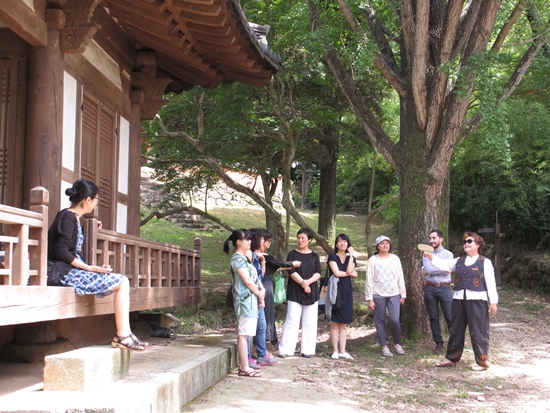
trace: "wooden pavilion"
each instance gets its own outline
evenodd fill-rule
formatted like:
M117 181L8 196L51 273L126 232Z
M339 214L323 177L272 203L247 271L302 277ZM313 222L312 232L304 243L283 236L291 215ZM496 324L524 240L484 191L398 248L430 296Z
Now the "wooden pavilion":
M266 86L281 68L280 58L268 48L265 37L270 27L248 22L238 0L0 0L0 239L5 251L0 276L0 347L17 339L17 326L33 323L53 325L59 336L70 338L76 347L107 338L101 331L90 338L74 326L104 317L112 319L111 300L75 296L73 288L46 287L46 230L58 210L68 206L64 190L80 177L92 180L100 187L100 203L96 215L83 222L86 232L86 255L89 262L108 263L129 277L132 285L132 311L200 302L200 240L187 248L149 242L139 238L141 120L152 119L167 101L164 96L169 92L180 93L195 86L209 88L236 81L255 86ZM94 230L96 220L102 220L104 230Z

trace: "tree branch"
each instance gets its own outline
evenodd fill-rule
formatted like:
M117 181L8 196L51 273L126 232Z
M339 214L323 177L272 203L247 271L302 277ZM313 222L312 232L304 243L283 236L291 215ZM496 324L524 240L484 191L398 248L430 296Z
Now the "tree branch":
M383 60L383 66L387 67L386 72L387 73L391 72L391 75L383 74L394 87L393 79L398 79L400 71L391 47L385 36L384 26L376 16L370 0L365 0L366 8L363 9L364 16L368 24L374 40L377 45L380 52L378 58ZM402 90L406 88L403 87L396 87L396 90ZM319 17L319 27L322 23ZM399 83L404 84L402 79ZM310 11L311 9L311 3L310 1ZM317 13L316 8L314 13Z
M418 126L420 130L425 130L427 120L426 83L426 74L428 54L429 15L430 5L429 0L417 0L416 24L414 42L412 72L411 81L412 79L412 89L416 112Z
M324 52L324 56L326 61L342 91L350 103L359 121L367 133L371 141L390 164L392 167L396 168L396 163L393 157L393 152L394 144L390 139L377 121L372 112L373 105L364 98L343 66L334 48L330 46L329 50ZM315 5L313 2L309 2L310 12L310 17L315 31L322 23Z
M454 59L455 57L459 55L460 51L464 46L468 40L476 24L476 21L479 16L479 12L483 0L469 0L469 1L465 9L465 13L461 19L458 29L457 35L450 58L450 60Z
M184 212L191 212L194 214L199 215L207 219L216 223L224 228L228 231L232 232L235 229L220 219L206 212L191 206L186 207L176 208L164 211L157 210L153 211L145 218L140 222L140 226L143 226L153 218L162 219L169 216L179 213Z
M242 185L235 182L226 172L217 159L210 154L206 152L199 141L192 138L185 132L168 132L165 127L158 113L155 119L159 122L160 128L163 136L172 137L178 137L184 139L184 141L196 148L201 153L204 158L204 162L208 164L213 171L215 171L222 181L228 186L250 197L255 202L263 208L270 211L273 215L281 217L279 213L261 197L254 191Z
M447 75L438 70L441 64L448 62L450 58L454 42L456 37L462 9L463 0L451 0L447 8L447 14L443 25L444 31L442 39L440 52L436 62L438 69L434 75L429 97L428 102L428 108L426 132L427 146L428 151L431 151L443 118L444 102L448 82Z
M520 0L512 12L508 20L503 26L500 31L491 49L495 53L499 52L501 48L503 43L509 32L515 23L519 18L525 8L525 4L524 4L526 0Z

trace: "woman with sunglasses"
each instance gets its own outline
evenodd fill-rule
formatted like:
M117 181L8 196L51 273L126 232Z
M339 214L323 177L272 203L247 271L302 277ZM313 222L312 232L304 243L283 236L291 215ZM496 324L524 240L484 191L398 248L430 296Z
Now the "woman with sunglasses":
M489 366L488 355L490 342L489 337L489 312L496 316L498 299L493 265L490 260L480 254L486 246L483 238L474 232L465 232L463 236L464 250L466 255L459 258L444 260L430 253L424 253L425 257L431 260L433 266L442 270L455 272L454 294L451 309L451 315L450 336L447 348L446 360L436 363L436 367L453 367L460 360L463 352L466 326L468 326L471 338L471 342L475 357L476 363L472 368L477 371L486 370Z

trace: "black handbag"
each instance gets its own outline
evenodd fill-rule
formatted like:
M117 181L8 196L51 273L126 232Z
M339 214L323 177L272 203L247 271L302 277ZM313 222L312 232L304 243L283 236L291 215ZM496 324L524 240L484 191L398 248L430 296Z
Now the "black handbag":
M63 277L60 273L57 267L54 262L48 261L47 264L47 286L63 286L62 282L61 281Z

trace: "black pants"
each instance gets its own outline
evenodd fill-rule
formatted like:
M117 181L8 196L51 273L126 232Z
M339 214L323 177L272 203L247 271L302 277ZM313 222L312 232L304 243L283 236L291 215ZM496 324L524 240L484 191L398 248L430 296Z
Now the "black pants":
M450 335L447 350L446 358L454 362L458 362L461 358L464 347L466 325L468 326L473 350L475 355L476 363L486 367L490 341L489 336L489 322L488 303L484 300L467 300L453 299L451 310L451 316Z

